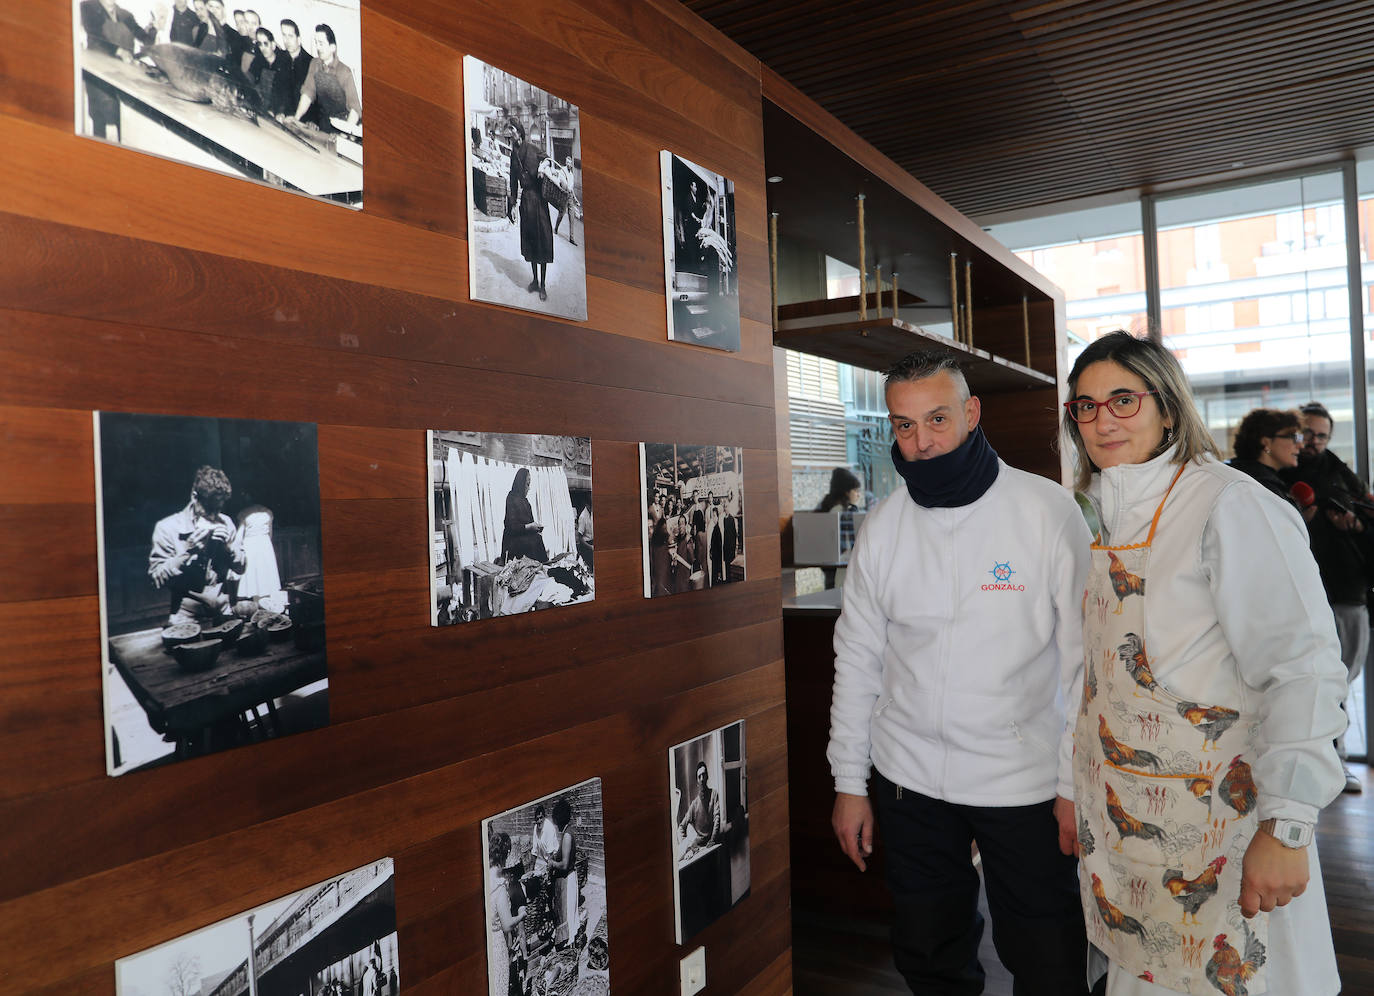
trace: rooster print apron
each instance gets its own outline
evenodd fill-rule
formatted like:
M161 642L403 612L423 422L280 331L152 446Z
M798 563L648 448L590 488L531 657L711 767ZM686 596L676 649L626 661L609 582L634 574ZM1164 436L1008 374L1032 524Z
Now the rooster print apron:
M1180 468L1154 515L1146 542L1118 548L1095 543L1084 601L1084 683L1074 739L1074 774L1081 864L1080 887L1090 941L1121 969L1176 992L1195 994L1247 991L1261 994L1267 989L1262 953L1267 944L1267 915L1244 921L1239 911L1242 857L1257 827L1256 794L1249 767L1259 718L1229 703L1184 701L1154 679L1160 662L1152 657L1144 625L1151 548L1167 498L1182 472Z

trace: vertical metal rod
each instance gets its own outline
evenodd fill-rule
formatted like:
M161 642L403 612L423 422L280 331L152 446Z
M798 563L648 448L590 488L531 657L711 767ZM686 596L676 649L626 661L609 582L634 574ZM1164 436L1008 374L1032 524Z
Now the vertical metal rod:
M865 195L861 193L857 197L857 217L859 261L859 316L861 321L867 320L867 307L866 292L867 288L866 271L865 226L864 204Z
M895 320L899 318L898 303L898 274L895 270L892 275L892 291L891 296L892 316Z
M875 264L875 310L877 318L882 318L883 313L882 300L882 269L881 264Z
M778 326L778 253L777 238L778 212L771 212L769 221L770 229L770 255L772 306L772 325L775 332Z
M1362 240L1355 162L1347 160L1341 164L1344 199L1344 215L1349 313L1353 408L1352 420L1355 437L1355 471L1366 481L1370 474L1366 360L1363 313L1364 295L1360 247Z
M957 253L951 252L949 270L951 301L951 310L953 326L953 337L955 342L961 342L961 327L958 297Z
M1155 200L1154 195L1144 194L1141 199L1142 232L1144 255L1144 269L1148 332L1149 338L1157 342L1162 341L1162 312Z
M971 285L971 279L972 265L971 260L966 260L965 265L965 340L967 345L973 347L973 315Z
M1027 296L1023 294L1022 299L1023 323L1025 358L1025 366L1031 368L1030 328Z

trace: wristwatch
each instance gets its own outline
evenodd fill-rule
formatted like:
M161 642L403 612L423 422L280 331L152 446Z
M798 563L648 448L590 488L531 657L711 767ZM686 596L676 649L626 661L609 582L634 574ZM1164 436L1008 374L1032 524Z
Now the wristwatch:
M1260 821L1258 828L1272 836L1283 846L1292 849L1303 848L1311 844L1314 834L1313 824L1290 819L1270 819Z

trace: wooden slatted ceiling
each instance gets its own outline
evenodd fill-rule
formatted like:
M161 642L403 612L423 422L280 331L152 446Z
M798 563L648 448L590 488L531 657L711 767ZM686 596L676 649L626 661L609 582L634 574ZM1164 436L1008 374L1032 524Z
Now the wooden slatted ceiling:
M1045 2L910 0L682 0L964 213L979 218L1066 200L1230 175L1239 176L1346 156L1374 142L1374 59L1369 44L1374 5L1360 0L1052 0Z

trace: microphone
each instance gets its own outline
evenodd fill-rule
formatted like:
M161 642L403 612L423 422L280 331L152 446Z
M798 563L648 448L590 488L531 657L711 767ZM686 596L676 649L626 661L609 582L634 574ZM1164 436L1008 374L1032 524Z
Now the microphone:
M1298 503L1300 507L1304 509L1312 507L1316 501L1316 495L1314 490L1307 482L1299 481L1290 486L1289 493Z

